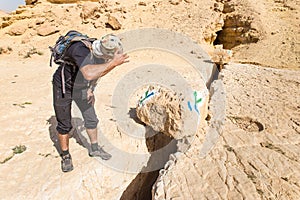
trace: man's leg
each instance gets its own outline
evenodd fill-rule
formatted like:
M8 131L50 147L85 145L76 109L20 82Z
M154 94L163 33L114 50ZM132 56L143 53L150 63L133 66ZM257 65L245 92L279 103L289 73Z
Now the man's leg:
M72 128L71 119L71 102L72 104L71 92L66 93L64 97L62 96L62 92L60 87L53 85L53 103L57 121L58 123L56 128L58 132L58 136L60 147L62 151L62 153L61 158L62 156L61 167L63 172L67 172L73 170L72 158L69 152L69 134L68 134Z
M92 144L99 142L97 140L97 128L91 129L86 128L87 133L89 137L91 144Z
M89 152L89 156L94 157L100 157L104 160L107 160L111 158L111 155L105 151L102 147L99 147L97 137L97 128L93 129L89 129L87 128L86 130L90 139L91 143L91 152Z
M58 133L58 137L60 145L62 152L61 158L62 156L61 164L61 168L63 172L68 172L73 170L73 167L71 155L69 152L69 134L62 134Z
M84 120L84 124L91 143L91 152L89 152L89 156L93 157L97 156L102 158L103 160L107 160L111 158L111 155L105 151L104 152L103 148L99 147L97 137L97 125L99 120L98 120L94 107L85 100L78 99L74 99L74 100L78 106L83 116Z
M64 134L58 133L58 137L61 149L63 152L66 151L70 150L69 149L69 134Z

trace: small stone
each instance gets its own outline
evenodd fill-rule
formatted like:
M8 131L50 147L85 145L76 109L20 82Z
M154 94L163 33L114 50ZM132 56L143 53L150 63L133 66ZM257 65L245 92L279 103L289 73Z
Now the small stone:
M225 2L223 9L223 11L222 12L226 14L226 13L230 13L235 11L234 6L232 4L226 3Z
M26 10L24 9L16 9L15 13L18 14L20 14Z
M84 20L85 20L94 16L94 15L99 9L98 3L94 2L87 2L83 4L82 11L80 14L80 17Z
M23 35L25 33L26 29L25 27L19 26L15 26L13 27L9 30L8 34L12 36L16 36Z
M37 34L41 36L46 36L54 34L60 31L57 27L49 25L43 25L37 29Z
M110 15L108 18L108 22L107 23L113 30L117 30L121 29L122 25L121 24L116 17Z
M25 0L27 6L28 5L33 5L39 0Z
M146 2L139 2L138 5L141 6L146 6L147 5Z
M38 18L35 22L36 25L40 25L44 23L45 19L44 21L44 18Z
M99 28L104 27L104 25L102 21L100 20L95 20L93 23L93 24L96 29Z
M169 2L173 5L177 5L183 0L169 0Z

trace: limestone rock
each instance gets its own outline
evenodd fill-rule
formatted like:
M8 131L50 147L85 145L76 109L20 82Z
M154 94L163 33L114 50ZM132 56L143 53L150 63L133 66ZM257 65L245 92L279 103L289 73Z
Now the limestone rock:
M26 29L24 26L16 26L12 27L9 31L8 34L12 36L17 36L21 35L25 33Z
M240 15L228 15L225 19L223 28L218 35L217 39L217 43L219 44L223 44L225 49L230 49L238 45L243 44L250 43L254 43L258 42L261 36L261 34L258 30L257 26L250 17L244 17Z
M299 189L300 181L299 148L299 127L299 100L292 99L288 96L299 96L299 73L283 70L277 70L247 65L230 64L222 72L226 93L226 121L223 128L223 132L212 150L204 157L199 156L202 146L203 135L199 134L199 140L195 140L192 146L186 153L179 156L173 156L161 171L157 181L153 186L152 199L156 200L175 199L244 199L267 199L272 196L284 200L300 198L300 193ZM274 86L278 90L270 90L270 85ZM254 103L248 99L256 99ZM260 77L258 80L251 77ZM281 126L274 125L278 122ZM285 88L289 88L287 94ZM279 98L273 99L274 95ZM262 125L266 123L269 127ZM266 99L270 101L266 104Z
M23 8L19 8L15 10L16 15L17 14L20 14L26 11L27 10Z
M96 20L92 22L92 23L96 29L98 28L105 27L105 24L100 20Z
M37 18L39 19L36 19L34 23L36 24L34 25L40 25L44 23L45 21L45 19L41 18Z
M108 22L107 23L113 30L117 30L121 29L122 25L121 24L116 17L110 15L108 18Z
M0 54L9 54L13 51L11 47L0 47ZM1 157L0 159L1 161Z
M82 13L81 11L80 16L84 21L88 19L89 18L93 17L96 11L97 12L99 10L99 6L98 3L92 2L87 2L83 4L82 9Z
M140 6L146 6L147 5L146 2L145 2L142 1L137 4Z
M138 118L146 124L152 127L155 131L160 132L172 137L177 138L181 138L182 124L183 123L182 118L181 99L177 95L177 94L168 89L162 87L150 86L145 95L141 98L137 108L136 109Z
M37 0L25 0L27 6L28 5L33 5L37 2L39 1Z
M12 23L12 21L3 21L2 23L1 21L1 26L0 27L3 28L4 28L11 25Z
M221 12L226 13L230 13L235 11L234 5L229 3L230 2L225 2L227 3L224 3L223 11Z
M41 27L37 28L37 34L41 36L46 36L51 35L60 31L57 27L53 26L54 25L43 24Z
M181 0L169 0L169 2L173 5L177 5L181 2L183 1Z
M230 62L232 55L232 51L230 50L223 49L223 46L221 45L215 45L214 50L211 54L212 54L211 57L212 61L218 65L219 66L219 70L223 70L221 69L225 66L223 65L226 64Z

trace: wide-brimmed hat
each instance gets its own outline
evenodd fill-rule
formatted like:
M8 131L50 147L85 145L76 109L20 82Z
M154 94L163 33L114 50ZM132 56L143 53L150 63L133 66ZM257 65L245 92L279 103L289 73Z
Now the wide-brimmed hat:
M102 38L93 42L92 47L93 54L97 57L104 57L102 56L113 58L116 51L120 51L118 52L121 53L123 52L122 44L119 38L116 36L112 34L109 34L102 37Z

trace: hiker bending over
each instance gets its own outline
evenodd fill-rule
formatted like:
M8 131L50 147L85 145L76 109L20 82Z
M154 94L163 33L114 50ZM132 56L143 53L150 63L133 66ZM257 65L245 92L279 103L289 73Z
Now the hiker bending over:
M97 137L97 129L98 119L94 107L95 98L93 92L96 85L97 79L105 75L118 66L128 61L128 56L122 52L122 46L120 40L115 36L110 34L105 36L100 40L96 40L91 42L87 40L68 41L69 43L64 52L59 67L53 75L53 101L56 118L58 123L56 128L58 132L59 143L62 151L62 155L61 167L63 172L67 172L73 170L72 158L69 152L69 133L72 128L71 119L71 107L72 99L76 103L80 110L84 119L84 124L91 143L91 150L88 155L92 157L98 156L105 160L110 159L111 155L98 146ZM91 45L87 45L88 41Z

